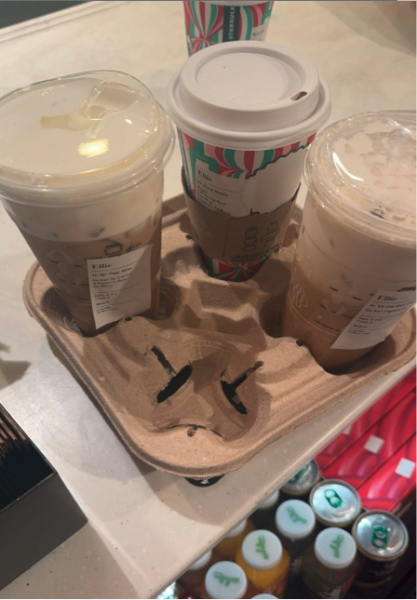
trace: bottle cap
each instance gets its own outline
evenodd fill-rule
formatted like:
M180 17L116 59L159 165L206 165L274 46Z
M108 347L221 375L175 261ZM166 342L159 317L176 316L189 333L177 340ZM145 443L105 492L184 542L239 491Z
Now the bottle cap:
M242 554L245 561L251 568L261 571L265 571L274 568L281 560L283 552L282 544L276 535L269 531L265 530L255 530L247 535L244 540L242 546Z
M278 502L279 498L279 490L277 490L274 492L266 498L257 506L256 510L266 510L272 507Z
M344 530L339 528L331 527L324 530L318 534L314 546L314 550L316 557L322 564L331 569L340 569L348 567L354 561L356 554L356 545L352 536Z
M244 597L247 589L247 578L242 568L233 562L227 561L222 561L211 566L205 577L205 587L210 597L214 599L239 599Z
M189 567L188 571L196 571L205 567L210 561L212 557L212 550L209 551L203 555Z
M246 528L248 519L244 519L240 522L231 530L223 537L227 538L232 538L237 536L244 532L245 528Z
M275 521L278 531L284 536L291 539L300 539L308 536L314 529L316 521L313 511L307 503L296 499L291 499L281 504L276 511Z

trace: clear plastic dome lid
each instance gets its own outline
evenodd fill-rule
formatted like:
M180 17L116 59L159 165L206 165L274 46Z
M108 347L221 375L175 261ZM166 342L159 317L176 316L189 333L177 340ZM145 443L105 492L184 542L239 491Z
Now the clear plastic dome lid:
M319 202L334 215L350 221L355 228L364 229L369 235L382 239L393 239L404 244L415 244L416 220L416 113L411 111L385 111L383 112L358 114L329 126L317 136L310 149L306 163L306 179L310 190Z
M37 83L14 91L0 99L0 190L13 194L13 199L18 200L21 194L33 200L74 190L77 195L99 194L109 189L127 187L144 179L152 170L161 168L169 156L174 140L172 125L166 113L143 84L132 76L116 71L94 71L71 75Z

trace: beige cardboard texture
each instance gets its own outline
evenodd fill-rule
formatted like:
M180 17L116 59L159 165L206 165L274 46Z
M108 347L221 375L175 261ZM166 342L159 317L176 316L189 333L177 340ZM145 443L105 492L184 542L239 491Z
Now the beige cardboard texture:
M77 375L97 400L129 449L140 458L155 467L181 476L204 478L223 474L240 467L265 446L375 381L383 375L404 365L415 356L416 319L414 310L407 313L388 338L347 372L338 376L327 373L314 361L307 348L298 346L294 339L280 337L280 317L289 280L299 220L290 224L280 253L271 255L256 275L247 282L229 282L208 277L203 270L198 249L190 237L190 224L185 208L184 198L180 196L164 204L162 247L161 307L158 319L154 320L141 316L120 323L96 337L82 337L42 269L36 263L29 272L24 285L24 299L29 312L45 329ZM296 208L293 217L301 217Z
M243 217L233 217L222 211L214 211L206 209L195 201L184 192L188 214L191 222L194 239L209 257L228 262L249 262L263 257L279 250L283 242L297 195L298 191L291 200L270 213L266 214L255 214Z

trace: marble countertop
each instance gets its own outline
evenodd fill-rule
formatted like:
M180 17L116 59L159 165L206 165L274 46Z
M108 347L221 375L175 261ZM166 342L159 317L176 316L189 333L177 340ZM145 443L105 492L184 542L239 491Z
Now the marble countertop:
M242 468L208 489L193 487L186 480L151 469L128 453L99 409L63 364L40 327L26 312L21 297L22 282L34 257L5 212L0 210L1 329L0 346L0 400L54 465L89 518L89 524L1 592L0 598L152 598L238 521L253 510L258 502L286 479L410 368L410 364L268 447ZM0 30L1 73L0 94L35 81L74 72L95 69L115 69L129 72L143 81L163 104L167 83L187 58L181 1L135 2L92 2L46 17ZM314 62L331 87L333 98L332 121L364 110L409 109L415 106L415 14L410 2L277 2L274 10L267 40L297 48ZM180 193L180 155L178 146L166 171L165 198Z

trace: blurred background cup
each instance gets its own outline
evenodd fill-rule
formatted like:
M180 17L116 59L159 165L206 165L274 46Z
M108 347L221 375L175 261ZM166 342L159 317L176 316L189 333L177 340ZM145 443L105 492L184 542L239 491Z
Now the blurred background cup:
M0 197L8 213L22 233L61 298L83 332L91 334L117 320L137 314L155 315L158 309L160 268L163 167L172 151L174 134L169 118L144 85L129 75L113 71L97 71L77 74L38 83L15 91L0 99ZM92 278L96 278L92 292ZM129 258L121 259L128 252Z
M185 190L198 206L207 210L203 218L206 239L215 239L219 232L220 221L225 213L234 219L271 214L281 206L288 205L274 223L275 232L286 227L301 179L305 154L318 129L326 122L330 112L330 91L312 63L291 49L262 42L232 42L207 48L189 58L170 84L168 99L168 112L177 126L185 177ZM210 276L235 281L243 281L252 277L260 268L270 253L277 250L276 237L266 232L264 241L257 239L257 251L240 259L229 260L220 252L215 255L202 238L198 240L204 264ZM216 211L217 219L209 216L207 211ZM254 227L253 238L257 235Z
M346 368L386 338L405 313L415 304L416 296L416 112L398 111L358 114L331 125L316 138L307 156L305 174L309 191L304 208L302 225L287 298L283 324L283 334L297 339L308 347L313 356L321 366L330 370Z
M261 41L265 40L274 2L243 0L225 0L209 1L191 0L183 2L184 8L187 45L188 52L190 56L200 50L218 43L242 40L250 40Z

